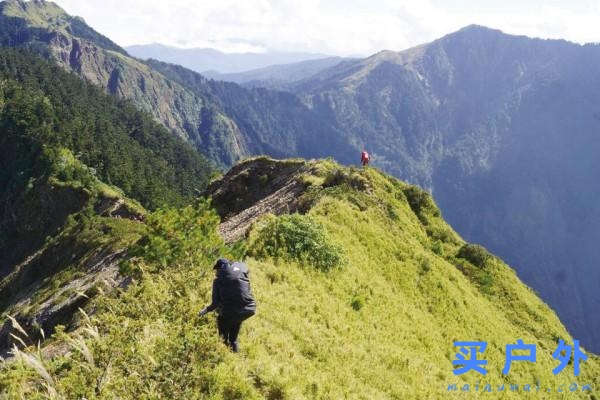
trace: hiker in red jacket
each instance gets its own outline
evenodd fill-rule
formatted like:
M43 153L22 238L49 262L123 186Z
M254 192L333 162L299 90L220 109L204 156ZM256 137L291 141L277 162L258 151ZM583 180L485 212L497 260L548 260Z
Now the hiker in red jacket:
M369 153L363 150L361 153L361 162L363 166L363 167L369 164L370 158L370 157Z

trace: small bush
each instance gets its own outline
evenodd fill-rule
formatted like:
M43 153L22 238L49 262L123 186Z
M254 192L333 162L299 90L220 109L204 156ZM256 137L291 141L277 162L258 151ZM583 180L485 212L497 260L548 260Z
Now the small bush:
M444 250L442 242L439 240L437 240L432 244L431 249L434 253L440 256L443 256L444 252Z
M475 244L464 244L459 250L456 257L465 259L474 265L480 268L484 268L489 260L493 257L483 246Z
M461 272L472 282L477 285L477 286L482 293L489 295L494 295L495 291L494 287L495 281L493 275L487 270L482 269L472 266L464 266Z
M313 187L317 187L321 186L324 182L325 178L314 175L307 173L303 174L301 174L297 179L299 183L303 184L306 188Z
M340 246L332 243L326 234L323 226L307 215L294 214L277 217L271 216L258 223L256 234L251 236L248 250L249 254L258 258L265 258L270 257L296 261L310 264L320 269L325 270L338 266L343 262L343 256Z
M434 209L435 207L429 193L416 186L408 186L403 192L407 199L410 206L413 211L417 216L421 216L423 212L427 210Z
M366 302L366 300L364 296L362 295L355 295L352 299L351 304L351 306L355 311L359 311L362 307L363 308Z
M431 269L431 261L427 258L422 258L420 264L420 269L419 273L420 275L424 275L428 273Z
M465 259L455 258L451 258L449 261L465 276L478 287L481 292L488 295L495 295L495 280L493 275L490 270L476 265L469 259L469 263L465 262Z
M433 240L437 241L441 241L442 243L459 244L455 235L451 229L447 226L443 224L433 224L426 226L426 234Z
M358 172L351 169L349 172L343 169L337 169L333 171L328 173L324 180L323 187L328 187L344 185L345 184L352 188L356 190L363 191L370 189L369 181Z
M430 223L429 217L441 217L441 213L431 197L431 195L422 189L416 186L409 186L402 190L412 210L424 226L428 226Z
M394 221L398 221L400 219L398 214L393 205L394 204L388 203L386 205L386 209L388 217Z

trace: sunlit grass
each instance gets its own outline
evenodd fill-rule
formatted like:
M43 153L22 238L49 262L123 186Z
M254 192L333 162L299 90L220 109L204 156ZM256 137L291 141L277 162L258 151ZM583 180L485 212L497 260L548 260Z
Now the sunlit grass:
M282 258L247 259L259 312L243 324L240 340L241 354L231 354L218 339L213 315L198 319L197 312L209 301L214 259L200 250L215 247L216 224L213 213L195 215L200 229L213 232L206 237L190 232L197 250L192 256L179 256L160 268L139 254L128 267L136 278L130 288L117 297L104 296L96 300L87 329L97 329L97 335L72 336L60 332L55 340L69 342L74 351L43 363L57 394L72 398L85 398L344 399L445 399L447 384L510 383L568 387L571 381L599 386L600 364L595 356L583 364L581 377L573 378L572 365L556 377L551 371L558 364L551 356L559 337L572 344L572 339L556 316L531 290L520 282L513 270L494 257L485 260L485 265L474 265L459 252L464 243L444 222L436 206L417 193L423 207L408 203L415 190L372 169L348 171L333 187L321 188L336 165L315 167L316 179L309 179L318 192L311 192L314 202L308 216L322 226L331 241L342 247L344 263L336 268L325 270ZM0 392L16 398L40 398L47 393L48 378L36 374L25 360L0 369ZM487 340L488 376L471 373L456 377L452 373L456 340ZM520 340L538 345L538 363L514 362L509 376L503 376L505 345ZM173 235L180 231L178 226L195 229L173 213L164 211L155 226L169 226ZM493 393L490 398L523 398L523 393ZM546 398L577 398L583 395L551 393ZM476 273L484 267L487 279L483 284ZM366 189L352 189L352 182L367 183ZM160 259L160 249L152 249L152 259ZM458 393L455 397L470 398L475 394ZM177 235L185 250L185 239Z

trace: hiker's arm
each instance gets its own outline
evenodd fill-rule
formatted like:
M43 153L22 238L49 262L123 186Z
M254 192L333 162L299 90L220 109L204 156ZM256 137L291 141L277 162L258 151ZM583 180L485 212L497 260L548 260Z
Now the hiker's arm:
M200 311L200 315L203 315L214 310L218 307L219 303L219 301L218 284L216 278L213 282L212 293L212 303Z

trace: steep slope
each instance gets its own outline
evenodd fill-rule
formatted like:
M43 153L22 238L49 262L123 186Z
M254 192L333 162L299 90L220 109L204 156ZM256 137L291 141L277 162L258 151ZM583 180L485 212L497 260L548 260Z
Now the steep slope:
M208 301L212 278L209 270L216 257L237 252L225 248L215 232L219 220L204 202L181 210L161 210L145 218L148 228L140 244L130 250L137 255L121 269L134 279L127 290L118 297L99 296L86 328L73 336L58 333L49 346L74 350L50 359L19 352L17 360L0 365L0 392L10 397L33 397L54 393L67 397L110 398L165 397L171 398L290 399L371 398L445 398L452 395L469 396L463 392L448 394L448 384L479 386L493 384L494 397L522 398L525 384L539 385L547 398L561 398L573 380L571 366L556 376L551 373L557 362L550 357L559 338L573 341L556 316L502 261L476 246L466 244L444 221L428 193L376 171L343 168L330 161L274 160L260 158L240 164L209 189L227 222L287 186L300 184L304 189L296 194L304 215L288 215L281 209L265 207L257 215L245 241L259 313L242 327L242 355L230 355L216 337L213 317L198 320L195 313ZM456 340L485 340L489 345L484 354L489 372L485 377L472 372L458 376L452 374ZM502 376L504 346L519 339L538 345L537 363L514 362L508 376ZM581 367L577 390L568 394L574 398L588 398L593 391L581 392L580 385L589 384L594 391L600 383L600 360L592 355ZM508 390L510 382L520 386L517 392ZM507 385L502 393L497 393L499 383ZM264 216L272 210L281 216Z
M223 165L230 165L246 153L243 141L235 124L207 100L194 94L133 58L115 44L86 25L82 19L68 15L54 3L41 0L29 1L7 0L0 3L0 41L1 45L26 47L45 55L67 70L73 72L110 93L124 99L130 100L138 107L150 113L166 127L192 143L204 153Z
M180 48L154 43L156 44L138 45L129 46L125 49L133 56L144 60L153 59L168 63L177 64L202 74L209 72L228 74L234 74L280 64L290 64L310 60L328 59L328 55L313 53L268 51L261 53L225 53L211 48Z
M0 278L0 312L4 316L0 328L0 355L5 357L13 345L25 341L30 345L52 334L58 324L72 328L78 324L74 317L78 310L101 292L109 293L119 286L125 287L128 282L124 277L118 274L120 261L127 255L127 248L140 238L145 228L141 222L147 212L138 203L125 197L119 189L100 182L93 174L93 169L82 164L65 148L54 154L45 154L36 167L45 170L44 174L32 178L36 182L16 199L19 203L5 207L19 223L19 227L7 226L2 231L2 264ZM11 335L15 327L10 318L14 319L27 334L20 341ZM15 264L13 260L22 253L28 256L16 258L19 262Z
M0 211L0 314L14 316L29 333L31 341L52 332L56 324L70 324L73 313L96 293L96 285L108 290L124 281L117 274L119 261L126 255L125 249L137 240L143 231L144 206L152 210L160 206L186 204L205 188L214 168L188 144L174 136L146 114L116 99L49 62L26 52L4 48L0 50ZM0 329L0 353L4 354L14 340L9 333L10 323L4 317Z
M244 137L248 154L264 154L281 158L303 155L310 157L326 157L332 154L340 155L337 159L342 162L348 163L352 162L354 154L352 147L347 141L344 132L340 130L331 115L316 113L304 104L292 93L261 88L247 89L233 83L208 80L201 75L183 67L154 60L148 60L149 65L169 78L199 95L209 98L233 120Z
M600 255L595 244L600 236L599 208L594 199L600 191L597 178L599 142L596 133L598 129L598 96L600 47L596 45L581 46L563 41L534 39L508 35L484 27L471 26L428 44L401 52L384 51L366 59L334 67L298 84L295 90L316 113L331 116L357 152L363 144L374 156L374 163L394 175L432 190L449 222L467 239L480 241L516 268L522 279L536 289L557 311L568 327L592 349L600 353L600 318L592 311L600 307L600 273L593 263Z

